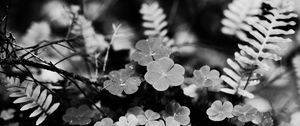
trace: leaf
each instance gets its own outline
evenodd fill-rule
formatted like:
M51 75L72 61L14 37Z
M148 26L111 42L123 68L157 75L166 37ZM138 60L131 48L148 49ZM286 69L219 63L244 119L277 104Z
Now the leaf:
M143 23L143 27L146 28L144 32L145 35L149 37L160 37L163 39L164 45L170 45L171 42L169 37L167 37L168 30L165 28L168 24L166 20L166 16L164 13L162 8L160 8L158 2L154 2L150 3L146 3L142 4L142 6L140 10L140 13L144 16L142 17L144 21Z
M113 124L113 120L112 119L107 117L107 118L102 119L102 120L95 123L94 126L116 126L116 124Z
M165 117L166 126L180 126L180 123L175 120L174 117L167 117L166 119Z
M250 19L249 18L255 15L257 15L261 13L261 9L260 8L263 1L261 0L250 0L252 1L246 0L234 0L233 2L228 5L228 9L224 10L224 14L225 18L220 22L223 24L222 30L221 28L222 33L230 35L234 35L238 37L239 39L244 40L245 40L246 36L246 34L244 30L251 29L251 28L247 23L246 21Z
M47 112L49 114L51 114L59 107L60 103L56 103L52 105Z
M22 103L26 102L31 101L31 98L26 97L22 97L17 99L13 102L15 104Z
M41 87L39 85L37 86L36 86L32 94L32 98L34 99L38 99L38 98L40 94Z
M34 102L31 103L27 104L23 106L22 107L20 110L23 111L33 108L39 105Z
M38 100L38 104L43 105L44 101L46 100L47 90L44 90L40 95Z
M26 84L24 84L28 81L25 81L21 83L23 84L17 84L15 85L21 85L18 87L13 87L14 89L9 91L11 91L11 96L18 97L14 102L15 104L19 103L23 103L23 105L20 109L21 111L25 111L36 107L36 109L28 116L31 117L29 118L38 116L38 118L36 122L36 125L40 125L46 118L49 114L50 115L58 108L59 104L60 103L54 103L50 109L47 109L51 106L52 102L52 95L47 93L47 91L45 88L41 93L41 87L42 86L38 85L33 89L34 86L33 83L29 82Z
M78 108L72 107L67 109L66 113L63 116L63 120L71 125L88 125L93 120L90 120L94 117L95 113L94 111L90 109L87 105L82 105Z
M42 113L42 110L39 106L36 110L31 113L29 117L32 118L30 117L35 117L41 113Z
M234 106L233 114L234 116L238 116L238 120L242 122L248 122L254 120L258 111L253 107L250 105L246 104L242 106L238 105Z
M125 69L121 69L117 71L111 71L109 74L109 80L106 80L104 83L104 88L110 92L111 94L116 95L121 95L123 91L127 94L131 94L135 93L138 89L138 85L139 86L141 82L140 78L134 75L133 76L134 72L131 68L125 67Z
M169 48L162 46L162 40L159 38L150 38L146 40L141 40L137 42L135 46L137 50L132 54L131 59L135 61L139 64L143 66L148 66L146 65L153 61L165 57L169 57L170 53L171 55L171 51Z
M51 103L52 103L52 95L51 94L49 95L48 96L44 103L43 107L45 110L49 110L47 109L49 108Z
M227 101L223 103L219 100L217 100L213 102L210 108L208 108L206 112L209 117L210 120L215 121L221 121L225 119L226 118L231 118L233 117L232 113L233 109L233 106L231 102Z
M174 64L174 62L172 59L165 57L166 58L162 58L157 61L152 62L147 65L147 72L144 76L145 80L155 88L156 90L161 91L168 90L166 89L170 86L178 86L182 84L184 80L184 76L183 75L185 71L185 70L182 66L178 64Z
M38 119L36 122L36 125L40 125L46 118L47 116L44 112Z
M219 76L220 76L220 73L219 72L215 70L211 70L209 66L205 65L203 66L198 70L194 70L193 75L194 75L192 79L192 83L198 86L199 87L211 87L215 86L220 85L220 84L222 81Z

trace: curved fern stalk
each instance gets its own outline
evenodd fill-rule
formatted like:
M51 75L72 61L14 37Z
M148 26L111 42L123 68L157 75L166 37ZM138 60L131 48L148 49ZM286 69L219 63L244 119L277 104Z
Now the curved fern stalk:
M235 0L230 4L228 5L228 9L224 10L224 14L225 18L220 22L224 25L221 30L223 32L222 33L230 35L235 35L240 39L244 41L247 41L245 40L246 36L246 32L245 34L244 30L251 29L251 28L245 21L249 20L250 17L257 15L261 13L261 9L260 8L263 0Z
M60 103L53 103L52 105L52 96L51 94L47 94L47 89L41 90L41 86L37 85L36 87L32 87L34 86L33 83L30 82L29 81L25 87L21 86L16 86L18 85L8 87L8 90L12 93L8 96L16 98L18 98L12 103L17 104L23 104L23 105L20 110L23 111L24 111L35 108L35 110L31 113L29 117L31 118L34 117L38 117L37 122L36 120L36 125L39 125L50 115L59 107Z
M140 13L144 16L142 17L144 21L143 25L146 29L144 32L145 35L151 37L155 36L156 37L160 37L162 38L165 45L170 46L174 43L170 38L166 36L168 32L169 31L165 28L168 24L166 20L165 22L166 16L163 12L163 10L159 5L157 2L154 2L150 4L143 3L141 8L140 11Z
M269 66L262 61L267 60L273 60L277 61L282 58L276 53L282 50L278 44L281 43L291 42L292 40L288 38L283 38L282 35L288 35L296 33L291 29L286 30L281 28L290 25L295 25L296 23L292 21L287 21L285 20L298 16L292 13L285 12L283 13L276 9L270 9L265 16L264 14L265 19L253 18L247 22L254 28L248 31L254 38L247 38L249 45L243 45L239 44L238 47L242 50L235 53L235 61L229 59L227 62L232 69L224 68L224 72L228 75L222 75L221 77L227 84L233 88L233 89L224 88L219 91L231 94L235 94L238 93L244 96L251 98L254 96L248 93L250 92L245 92L246 87L250 85L255 85L259 83L259 79L261 75L254 71L260 68L267 70L269 69Z

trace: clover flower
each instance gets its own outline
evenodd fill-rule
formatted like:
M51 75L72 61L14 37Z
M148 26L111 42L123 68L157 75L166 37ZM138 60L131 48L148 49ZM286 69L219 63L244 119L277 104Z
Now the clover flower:
M156 90L161 91L167 90L169 86L178 86L182 84L184 80L184 76L183 75L185 71L185 70L182 66L178 64L174 64L174 61L171 59L167 57L165 57L155 61L154 61L148 64L147 67L147 72L144 77L147 82L153 86Z
M238 120L242 122L248 122L254 119L255 118L258 111L253 107L250 105L246 104L242 106L240 105L238 105L234 106L233 114L234 116L238 116Z
M139 84L140 86L141 81L139 78L132 75L133 73L131 69L125 68L127 69L122 69L118 71L111 71L109 74L109 80L106 80L104 83L104 88L110 92L111 94L116 95L121 95L123 91L127 94L131 94L135 93L138 89Z
M86 125L90 123L91 122L91 118L93 117L95 113L86 105L81 105L77 110L75 107L69 108L67 109L65 114L63 115L63 119L64 121L69 123L71 125Z
M223 103L219 100L213 102L210 108L208 108L206 112L209 117L210 120L215 121L221 121L225 119L226 118L231 118L233 117L232 113L233 111L233 106L231 102L227 101L222 104Z
M132 54L132 58L133 60L139 62L137 63L143 66L146 66L151 62L155 60L157 60L163 57L169 57L169 56L171 53L171 49L170 49L166 47L162 46L162 39L158 38L150 38L147 40L141 40L137 42L135 46L137 50Z

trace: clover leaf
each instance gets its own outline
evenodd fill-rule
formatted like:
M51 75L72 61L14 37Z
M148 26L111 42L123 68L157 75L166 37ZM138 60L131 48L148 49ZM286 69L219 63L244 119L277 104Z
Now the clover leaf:
M136 116L132 114L129 114L129 115L125 117L126 116L122 116L118 119L120 120L114 124L117 124L119 126L136 126L138 124L138 120Z
M116 126L118 125L114 124L112 119L110 118L106 118L102 119L102 120L95 123L94 126Z
M131 94L135 93L138 89L139 84L140 86L141 81L139 77L133 76L134 73L132 69L129 69L129 67L124 68L126 69L121 69L118 71L111 71L108 76L109 78L109 80L106 80L104 83L104 88L110 92L111 94L116 95L121 95L123 91L127 94Z
M165 117L166 126L180 126L180 123L173 118L175 117L167 117L166 119Z
M69 108L67 109L65 114L63 116L63 120L71 125L87 125L91 122L91 118L93 118L95 113L94 111L90 109L87 105L81 105L78 109L74 107Z
M198 87L196 85L192 84L187 86L182 87L183 91L183 93L187 96L194 98L198 96L196 90L197 92Z
M141 125L150 126L156 126L160 125L160 122L156 120L160 118L160 114L155 112L151 110L146 110L144 114L145 115L138 115L137 117L139 121L140 126Z
M5 121L9 120L13 118L14 118L14 114L16 111L17 110L11 108L7 110L2 110L0 115L0 119L1 118Z
M204 66L202 66L199 70L195 70L193 73L194 76L193 79L194 84L200 87L211 87L215 86L220 85L221 81L222 81L219 76L220 76L220 73L216 70L210 70L210 67L206 65Z
M255 108L250 105L246 104L242 106L240 105L238 105L234 106L233 114L234 116L238 116L238 120L242 122L248 122L253 120L254 119L255 119L257 112L258 112L256 108Z
M161 91L167 90L169 86L177 86L181 85L184 81L184 74L185 70L182 66L178 64L174 64L174 61L171 59L167 57L165 57L155 61L154 61L148 64L147 67L147 72L144 77L147 82L153 86L156 90Z
M141 40L137 42L135 46L137 50L132 54L132 58L133 60L138 62L139 65L145 66L149 63L155 60L157 60L163 57L169 57L169 56L171 53L171 49L170 49L166 47L162 46L162 39L158 38L150 38L147 40Z
M163 117L164 115L165 119L169 117L173 117L175 121L176 121L180 124L182 125L186 125L190 123L190 119L189 114L190 116L190 111L188 107L184 106L182 106L178 103L177 102L174 102L170 103L170 104L166 106L166 110L163 113Z
M223 103L219 100L217 100L213 102L210 108L208 108L206 112L209 117L210 120L215 121L221 121L225 119L226 118L232 118L233 116L232 114L233 110L233 106L231 102L227 101L222 104Z

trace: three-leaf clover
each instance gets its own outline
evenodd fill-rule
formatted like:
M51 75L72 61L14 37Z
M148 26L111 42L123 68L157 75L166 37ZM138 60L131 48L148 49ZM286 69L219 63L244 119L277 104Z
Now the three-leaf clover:
M184 74L185 70L182 66L178 64L174 64L174 61L171 59L167 57L165 57L155 61L154 61L148 64L147 67L147 72L144 77L147 82L153 86L156 90L161 91L167 90L169 86L177 86L181 85L184 81Z
M65 115L63 115L63 119L64 121L69 123L71 125L86 125L90 123L91 122L91 118L93 118L95 113L94 111L90 109L87 105L82 105L77 109L74 107L68 108L66 111Z
M238 105L234 106L233 114L234 116L238 116L238 120L242 122L248 122L253 120L254 119L255 119L257 112L258 112L256 108L255 108L250 105L246 104L242 106L240 105Z
M165 117L166 126L180 126L180 123L174 119L175 118L170 116L166 118Z
M141 81L139 77L132 76L133 73L131 69L127 69L128 68L124 69L120 69L119 71L111 71L109 74L109 80L106 80L104 83L104 88L110 92L111 94L116 95L121 95L123 91L127 94L131 94L135 93L138 89L139 84L140 86Z
M193 73L194 76L193 79L194 84L200 87L210 87L215 86L220 84L222 80L221 80L219 76L220 76L220 73L216 70L210 70L210 67L206 65L204 66L202 66L199 70L195 70Z
M138 124L138 120L136 116L132 114L129 114L129 115L125 117L126 116L122 116L118 119L120 120L114 124L117 124L119 126L136 126Z
M232 118L233 116L232 114L233 110L233 106L231 102L227 101L222 104L223 103L219 100L217 100L213 102L210 108L208 108L206 112L209 117L210 120L215 121L221 121L225 119L226 118Z
M157 60L163 57L169 57L169 56L171 53L171 49L170 49L166 47L162 46L162 39L158 38L150 38L147 40L141 40L137 42L135 46L137 50L132 54L132 58L133 60L138 62L139 65L145 66L149 63L155 60Z
M141 125L150 126L159 126L160 124L160 122L156 120L160 118L160 114L155 112L151 110L146 110L144 114L145 115L138 115L137 117L139 121L140 126Z
M178 103L177 102L174 102L170 103L170 104L166 106L166 110L162 112L163 116L165 117L165 121L167 121L166 119L169 117L173 117L175 121L176 121L181 125L186 125L190 123L190 119L189 114L190 116L190 111L188 107L184 106L182 106ZM170 118L169 122L170 120L173 124L175 122L172 122Z
M112 119L107 117L107 118L102 119L102 120L95 123L94 126L116 126L118 125L114 124Z

